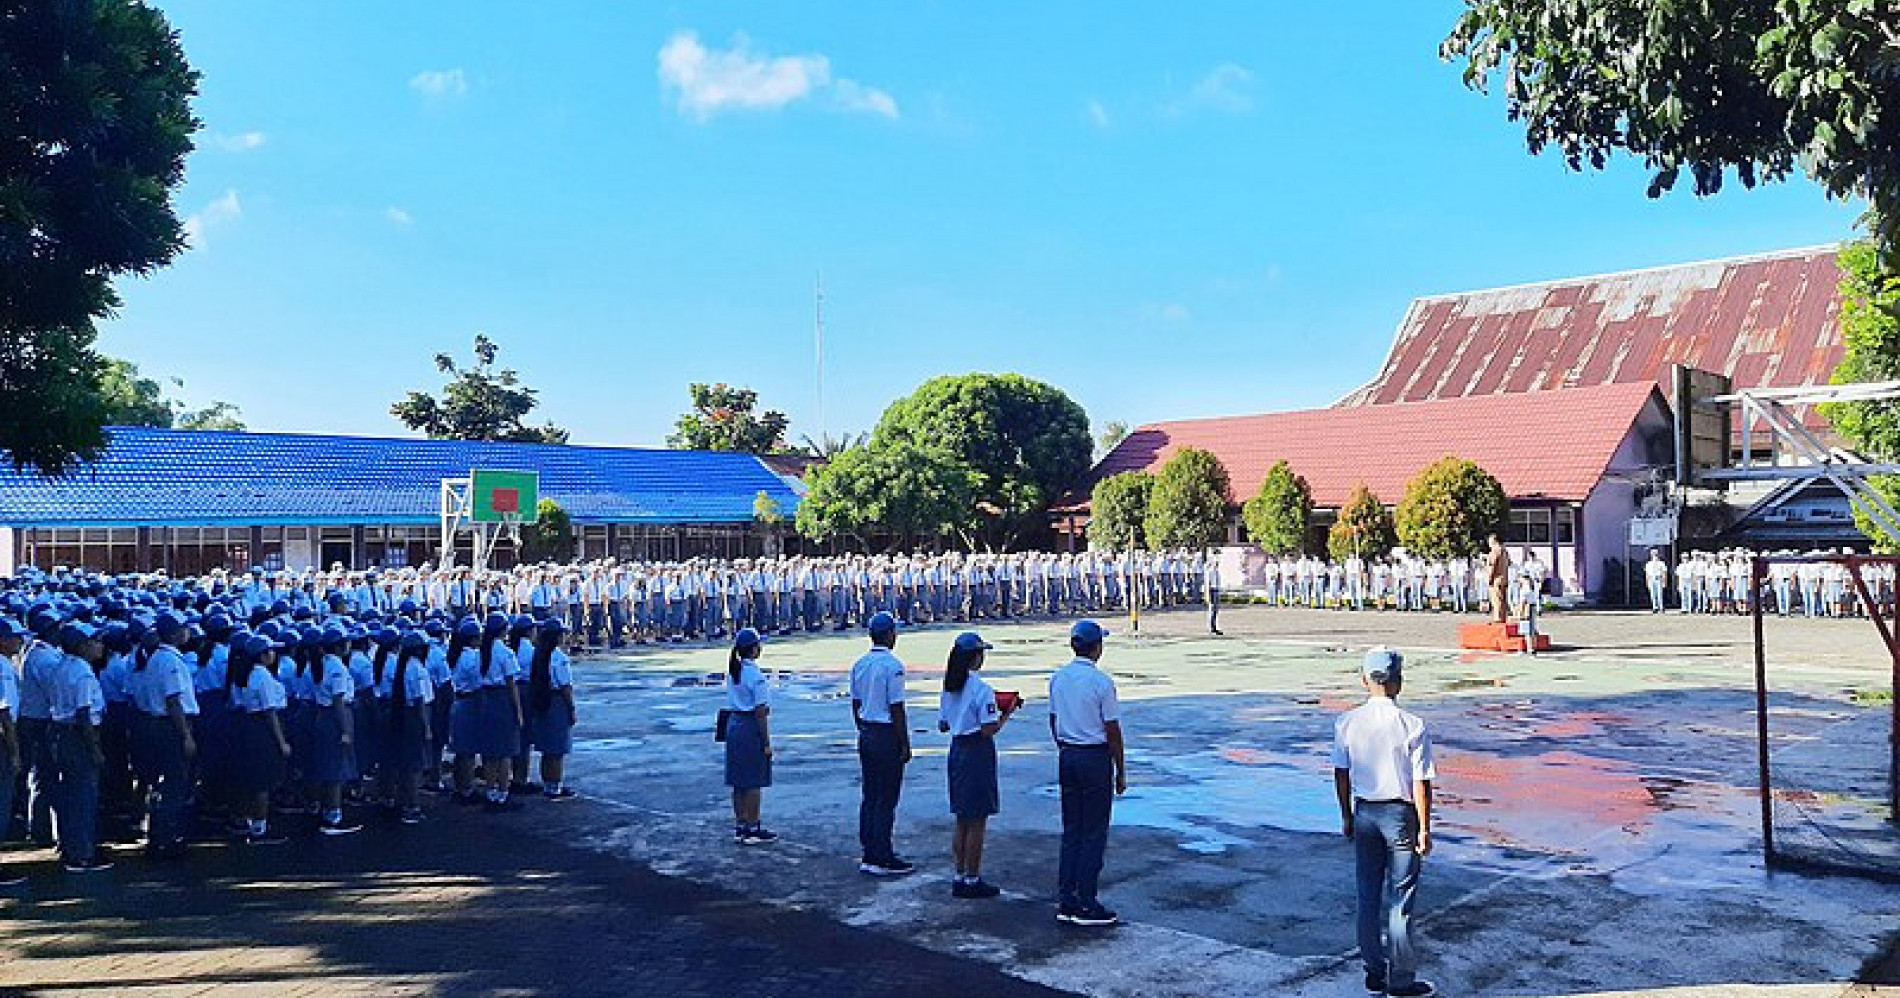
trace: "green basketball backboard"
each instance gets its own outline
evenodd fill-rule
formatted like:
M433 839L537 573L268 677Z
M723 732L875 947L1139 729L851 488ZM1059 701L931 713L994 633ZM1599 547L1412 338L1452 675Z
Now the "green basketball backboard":
M470 472L470 521L477 523L497 523L504 522L535 523L538 500L538 473L508 470L478 470Z

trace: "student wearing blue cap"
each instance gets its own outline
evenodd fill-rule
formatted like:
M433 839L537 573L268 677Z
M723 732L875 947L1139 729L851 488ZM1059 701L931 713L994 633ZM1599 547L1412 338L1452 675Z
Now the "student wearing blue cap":
M284 686L276 679L275 668L282 645L262 634L234 633L227 671L227 699L232 713L230 783L242 829L237 835L238 842L253 845L278 845L286 840L272 832L268 824L270 796L285 780L291 749L279 716L287 704Z
M947 769L951 810L957 820L951 848L957 875L952 888L953 898L980 899L996 897L1000 890L982 879L981 868L987 820L999 811L996 738L1016 707L1001 711L994 690L978 675L992 646L972 631L958 634L950 651L940 697L939 730L952 736Z
M1360 672L1369 700L1336 720L1332 754L1335 787L1345 836L1354 843L1357 890L1357 933L1367 992L1398 998L1424 998L1436 993L1433 985L1416 977L1417 958L1410 931L1414 900L1423 857L1431 851L1432 784L1435 779L1431 738L1423 720L1397 706L1396 699L1403 685L1403 658L1391 648L1374 648L1365 655Z
M451 713L455 698L451 672L446 647L446 638L450 631L442 620L428 620L422 628L427 640L425 666L433 691L430 715L432 737L428 765L423 775L422 787L432 793L441 792L444 788L442 766L443 757L448 748Z
M471 616L459 621L445 652L450 667L453 696L451 715L451 742L453 782L456 803L472 805L482 802L474 787L474 771L476 759L478 718L476 700L481 688L481 657L479 649L484 629L483 622ZM488 620L505 619L497 613L489 615Z
M382 737L383 755L379 772L387 785L385 790L398 807L400 823L414 826L423 819L418 795L423 774L429 767L433 745L432 710L435 689L428 673L429 639L422 630L410 630L399 637L399 650L393 664L379 677L378 696L384 703L387 728Z
M769 733L770 697L768 681L757 664L764 640L758 631L748 626L737 631L729 658L726 689L728 706L724 715L725 781L731 791L734 820L734 841L743 845L770 844L779 836L763 827L761 820L762 789L772 785L773 750Z
M566 615L557 613L540 622L525 614L513 617L505 645L521 667L516 676L517 695L523 704L527 703L529 677L525 667L534 652L537 634L541 626L551 622L560 622L564 634L568 629ZM510 793L516 795L540 793L544 788L541 784L531 782L529 777L532 748L532 738L528 719L525 714L519 733L519 749L511 759Z
M16 781L21 767L21 751L15 715L19 702L19 681L14 664L23 651L28 632L12 618L0 616L0 842L10 841ZM10 886L25 881L24 876L0 876L0 886Z
M105 703L94 667L105 655L95 627L74 620L61 626L59 636L63 657L47 683L53 765L58 778L53 802L60 857L66 871L78 874L110 869L112 864L97 853L96 842L101 770L104 758L100 729L104 719Z
M519 672L518 661L504 640L509 623L497 614L485 620L479 646L474 657L475 668L474 721L470 734L473 742L469 752L480 757L486 786L485 808L494 812L513 810L520 805L509 796L513 757L519 752L522 711L516 682Z
M565 757L571 750L573 729L577 718L570 659L561 646L568 627L557 619L550 619L539 628L528 656L522 693L525 711L523 744L541 752L541 791L549 800L565 800L574 797L574 791L565 784ZM525 749L517 760L514 777L517 785L527 785L529 752Z
M1049 690L1050 728L1059 750L1059 780L1063 825L1059 866L1059 922L1070 925L1096 927L1116 924L1119 916L1099 902L1098 891L1114 797L1126 791L1126 762L1118 699L1114 681L1098 667L1107 633L1096 621L1083 619L1071 626L1070 645L1074 658L1051 677Z
M313 788L320 814L319 829L323 835L338 836L358 832L361 826L345 821L342 805L343 786L359 776L356 745L360 718L354 705L359 694L355 677L341 656L352 653L352 632L336 627L325 633L326 646L313 685L313 704L309 724L309 748L304 775Z
M42 608L29 616L28 622L35 636L28 644L22 666L18 722L23 766L26 770L28 837L34 844L49 845L53 842L52 807L58 783L58 772L53 755L49 697L52 678L64 657L55 638L63 618L50 608Z
M912 756L905 706L904 666L894 653L898 628L896 618L887 610L878 610L866 621L872 646L851 668L849 684L854 721L858 732L858 753L861 766L861 800L859 812L860 872L874 876L901 876L915 871L915 865L898 856L893 845L893 829L905 768Z
M156 620L159 644L155 650L136 657L127 685L137 715L133 743L137 774L148 793L147 857L158 859L176 858L185 854L185 809L190 794L189 777L198 749L193 725L199 713L193 669L178 646L188 632L177 617L165 613Z

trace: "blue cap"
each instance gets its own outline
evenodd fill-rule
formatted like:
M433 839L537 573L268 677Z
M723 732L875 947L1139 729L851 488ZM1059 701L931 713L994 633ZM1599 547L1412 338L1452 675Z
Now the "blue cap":
M321 641L327 645L341 644L348 640L348 632L345 627L338 623L334 623L325 627L321 633Z
M536 627L536 622L532 616L525 614L517 614L509 622L509 629L519 633L525 633L532 630Z
M58 633L60 644L70 650L74 646L93 639L99 634L95 628L88 624L76 620L63 623Z
M373 636L376 644L386 647L395 645L400 641L401 632L391 627L384 627L377 631Z
M987 642L977 632L962 632L954 640L955 649L966 652L982 650L991 650L994 646Z
M422 629L425 634L429 636L438 637L448 633L448 629L443 620L437 618L433 618L426 621L423 625Z
M735 635L734 642L735 648L752 648L759 647L763 642L763 638L759 631L750 627L740 629Z
M539 625L539 631L543 634L562 634L568 630L568 625L558 617L552 616Z
M505 615L497 613L488 616L483 623L482 628L483 636L499 636L508 632L510 628L510 621Z
M0 639L23 637L28 633L21 624L9 617L0 617Z
M244 640L242 651L251 658L255 659L267 651L282 648L280 644L269 637L262 634L252 634Z
M1075 622L1070 629L1070 637L1072 641L1079 641L1085 644L1093 644L1101 642L1110 633L1094 620L1084 619Z
M482 625L474 616L463 618L456 628L456 636L463 639L474 639L482 637Z
M896 618L890 613L886 611L878 611L867 620L867 628L871 634L879 634L894 633L898 626Z
M405 650L420 650L428 647L428 638L423 632L413 630L401 635L401 647Z
M185 628L186 624L181 615L166 609L155 616L152 629L163 638Z
M1362 673L1367 679L1380 683L1389 683L1402 678L1403 658L1398 651L1384 647L1377 647L1367 651L1362 663Z

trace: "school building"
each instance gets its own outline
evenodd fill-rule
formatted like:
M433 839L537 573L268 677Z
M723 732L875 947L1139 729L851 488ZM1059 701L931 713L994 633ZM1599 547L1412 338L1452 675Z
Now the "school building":
M1056 521L1062 530L1079 531L1087 520L1087 490L1103 476L1131 470L1155 470L1183 446L1209 450L1221 458L1231 477L1235 540L1242 539L1238 510L1276 460L1285 460L1312 485L1320 529L1359 483L1391 506L1418 471L1448 454L1474 460L1498 478L1511 502L1505 542L1539 547L1560 591L1599 596L1622 582L1626 558L1647 556L1629 543L1629 522L1661 501L1674 460L1672 398L1675 365L1726 374L1737 389L1826 384L1842 355L1838 265L1832 248L1800 250L1419 299L1411 305L1376 376L1331 407L1303 412L1173 421L1140 427L1102 460ZM1713 497L1709 513L1682 522L1686 542L1702 546L1864 546L1843 496L1830 488L1756 488ZM1810 411L1808 424L1824 431L1826 422Z
M116 427L102 458L56 479L0 466L0 576L23 566L73 566L114 573L164 570L187 576L218 568L398 568L435 560L440 552L440 482L481 469L532 471L539 474L540 496L558 502L572 519L581 556L671 560L699 556L735 557L760 554L767 538L754 514L762 493L789 519L802 493L795 477L777 473L754 455L639 448L527 444ZM459 538L457 563L470 563L470 539ZM504 544L495 562L511 564L513 550Z

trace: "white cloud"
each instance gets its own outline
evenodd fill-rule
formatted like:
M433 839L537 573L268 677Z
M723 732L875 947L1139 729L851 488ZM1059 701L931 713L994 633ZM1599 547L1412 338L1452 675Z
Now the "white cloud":
M838 110L897 118L900 112L893 95L850 79L832 77L829 58L821 54L773 56L755 52L746 36L736 35L727 49L708 49L692 31L681 31L672 36L658 52L657 69L663 89L674 97L679 113L702 122L722 112L753 110L774 110L806 99L822 99Z
M393 225L404 227L410 226L413 222L413 218L409 212L401 207L392 206L385 209L384 218Z
M1186 305L1176 302L1145 304L1142 309L1144 317L1150 320L1173 324L1183 323L1191 320L1192 312Z
M188 216L183 226L185 237L191 247L203 249L206 244L206 235L210 229L235 221L242 215L242 206L238 192L231 188L209 203L201 210Z
M1194 83L1187 93L1167 106L1167 114L1178 115L1203 110L1237 114L1251 110L1255 104L1252 92L1253 74L1247 68L1231 63L1224 63L1215 67Z
M467 78L463 69L456 68L447 70L432 70L419 73L409 81L409 87L416 93L430 100L445 100L465 96L468 90Z
M1112 121L1109 113L1105 107L1099 100L1091 99L1086 104L1084 110L1087 118L1096 128L1105 129L1111 127Z
M212 136L211 143L225 152L238 153L253 151L264 146L267 140L266 134L261 131L250 131L233 135L219 134Z

